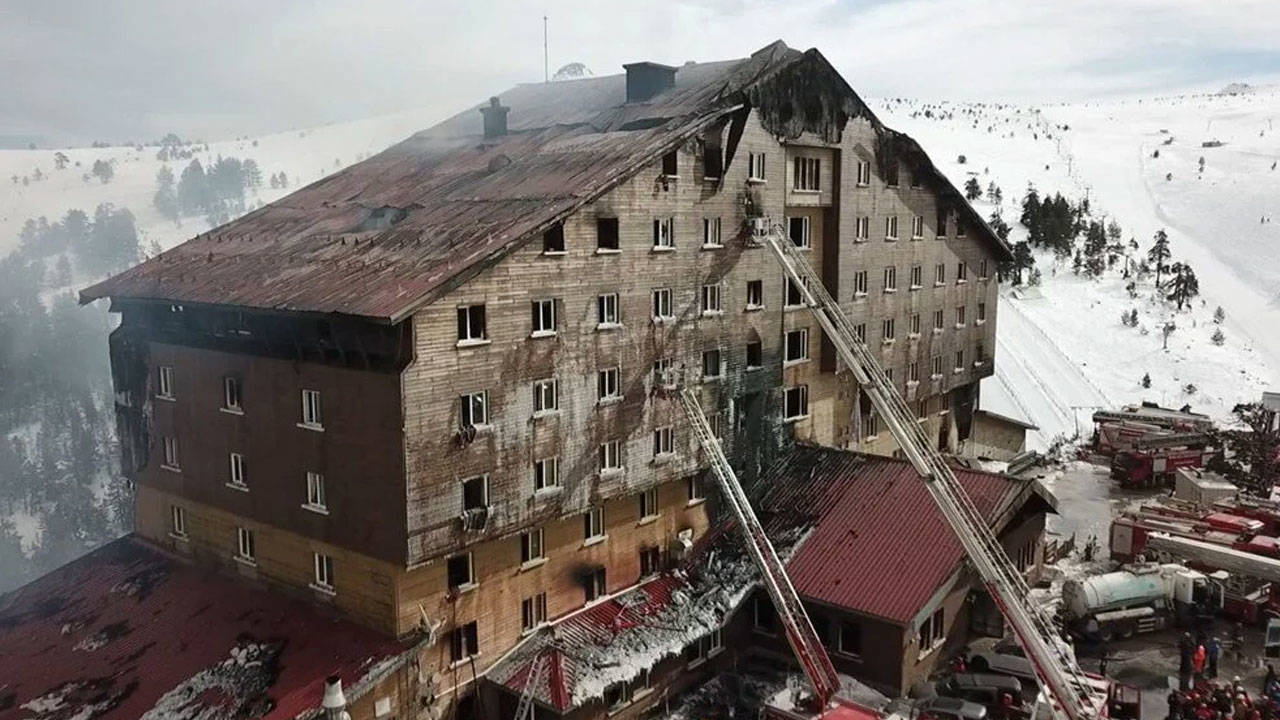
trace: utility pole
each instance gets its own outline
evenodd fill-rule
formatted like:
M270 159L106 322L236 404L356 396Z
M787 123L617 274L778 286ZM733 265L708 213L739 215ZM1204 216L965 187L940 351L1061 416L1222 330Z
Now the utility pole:
M549 82L548 57L548 44L547 21L547 16L544 15L543 19L544 25L544 83Z

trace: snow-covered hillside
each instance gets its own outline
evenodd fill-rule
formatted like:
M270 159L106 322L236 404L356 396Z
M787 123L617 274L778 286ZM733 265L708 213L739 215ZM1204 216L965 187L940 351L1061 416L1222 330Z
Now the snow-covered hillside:
M1043 448L1055 435L1087 431L1094 407L1149 400L1176 407L1186 404L1225 420L1236 403L1256 401L1262 389L1280 387L1280 226L1272 221L1280 216L1280 129L1271 126L1280 113L1280 93L1267 91L1235 96L1196 96L1041 107L886 100L874 104L884 122L917 138L958 187L974 176L985 190L992 181L1003 190L1003 216L1013 227L1011 242L1027 237L1017 220L1029 182L1041 193L1089 199L1093 214L1115 219L1144 256L1157 229L1168 232L1174 261L1190 262L1199 278L1201 294L1187 311L1175 312L1172 304L1155 300L1149 282L1131 299L1117 270L1094 280L1073 274L1070 262L1055 262L1050 254L1036 256L1044 280L1039 287L1003 290L999 309L996 376L983 383L983 405L996 411L1026 417L1041 427L1029 444ZM1212 344L1214 309L1225 310L1224 344ZM1160 327L1170 319L1178 326L1164 351ZM1123 326L1120 313L1137 308L1139 328ZM995 208L985 197L977 204L985 217ZM1142 375L1150 374L1151 388L1142 388ZM1222 146L1201 147L1212 140Z
M180 225L164 218L153 205L158 170L167 164L177 177L191 159L164 161L157 159L158 146L98 148L0 150L0 249L0 257L15 247L24 221L45 215L52 223L74 208L92 214L97 204L108 203L127 208L135 215L144 249L154 241L165 249L210 228L203 218L185 218ZM265 182L249 200L254 204L271 202L287 193L379 151L442 119L448 113L426 109L245 139L210 142L206 152L202 143L193 157L207 167L220 155L254 159L265 177L283 171L290 181L287 189L273 189ZM105 185L89 173L97 160L111 163L114 175ZM69 160L66 169L55 168L55 152L63 152Z

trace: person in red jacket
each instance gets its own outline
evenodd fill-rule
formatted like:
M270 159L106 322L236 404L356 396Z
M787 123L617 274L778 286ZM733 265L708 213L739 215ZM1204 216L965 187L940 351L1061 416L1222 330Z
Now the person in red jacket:
M1194 675L1194 682L1197 687L1202 683L1204 670L1207 657L1207 651L1203 644L1198 644L1194 652L1192 659L1192 667Z

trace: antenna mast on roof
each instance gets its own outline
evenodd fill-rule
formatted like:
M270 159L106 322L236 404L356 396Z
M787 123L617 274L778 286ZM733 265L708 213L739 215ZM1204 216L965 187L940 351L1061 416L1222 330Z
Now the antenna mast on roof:
M544 83L549 82L548 59L548 53L547 16L544 15L543 19L544 23Z

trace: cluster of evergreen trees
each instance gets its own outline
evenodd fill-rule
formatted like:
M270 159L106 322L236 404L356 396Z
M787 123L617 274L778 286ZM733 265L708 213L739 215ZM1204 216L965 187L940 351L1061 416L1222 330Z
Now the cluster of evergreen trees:
M262 172L254 160L220 156L207 170L198 159L192 160L183 170L176 183L172 170L164 165L157 174L157 190L152 202L163 216L175 221L183 217L205 215L213 226L225 223L245 210L245 192L262 185Z
M70 256L84 279L119 270L139 258L138 238L130 211L103 204L92 215L74 209L54 223L42 218L25 223L18 248L0 261L0 592L11 589L80 555L119 534L130 523L131 501L127 485L118 472L118 457L113 438L113 405L107 348L104 339L112 324L104 306L80 307L71 291L43 298L49 287L62 287L71 282ZM23 550L12 516L34 517L39 524L39 543Z

